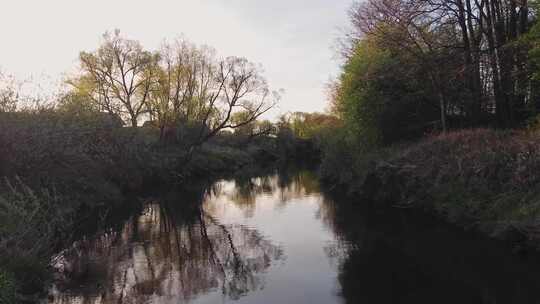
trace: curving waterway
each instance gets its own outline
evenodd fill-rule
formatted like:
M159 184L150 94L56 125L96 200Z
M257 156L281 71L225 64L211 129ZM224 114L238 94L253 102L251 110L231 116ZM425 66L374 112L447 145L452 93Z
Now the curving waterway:
M170 192L143 200L138 209L125 211L113 223L76 242L54 258L57 279L45 303L116 303L269 303L540 303L540 264L536 257L516 255L510 246L482 239L408 210L383 211L369 210L369 204L322 193L314 172L308 171L278 173L261 177L219 181L210 186Z

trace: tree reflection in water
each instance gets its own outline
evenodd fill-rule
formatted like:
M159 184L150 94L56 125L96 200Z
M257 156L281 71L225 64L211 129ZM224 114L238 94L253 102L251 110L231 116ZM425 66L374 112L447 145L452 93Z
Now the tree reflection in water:
M336 195L326 196L320 212L321 218L335 234L338 241L326 248L327 254L338 263L339 273L338 279L341 286L341 293L347 303L483 303L487 304L506 303L540 303L540 284L536 276L540 271L540 257L533 255L526 257L516 255L509 246L462 230L415 210L385 210L369 208L369 204Z
M109 231L94 239L77 242L73 247L57 259L57 265L65 270L67 284L58 284L57 288L64 291L56 296L54 303L172 303L187 302L202 294L218 289L225 296L236 300L250 291L262 288L264 284L263 272L274 262L283 258L282 248L274 245L257 231L241 225L223 225L210 213L204 210L200 201L196 201L180 208L181 202L177 204L163 203L149 203L142 214L133 216L119 231ZM210 193L216 193L215 187ZM200 195L199 199L203 199L205 195Z
M57 264L65 268L67 284L57 284L55 303L176 303L195 302L214 303L224 296L223 301L240 299L250 303L397 303L540 303L540 291L537 276L540 271L540 258L531 255L522 260L502 244L481 238L430 218L413 210L380 210L353 199L321 193L315 173L309 171L281 172L276 175L219 182L206 190L172 194L146 206L143 213L133 216L118 229L112 229L94 239L80 241L62 255ZM284 259L284 249L287 255L286 267L270 267ZM270 242L270 238L281 245Z
M319 185L315 172L306 170L299 171L295 170L279 170L276 174L257 177L251 177L237 178L232 181L221 181L214 184L206 198L205 209L210 213L218 213L217 207L214 201L221 200L226 200L226 203L232 203L237 207L242 210L244 217L252 217L257 207L257 200L265 196L272 199L271 203L276 208L282 208L287 204L296 199L304 199L309 196L313 195L320 199Z

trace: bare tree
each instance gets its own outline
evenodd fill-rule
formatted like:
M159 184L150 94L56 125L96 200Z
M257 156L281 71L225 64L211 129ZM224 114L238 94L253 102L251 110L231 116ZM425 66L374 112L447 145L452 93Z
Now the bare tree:
M279 94L276 92L271 93L269 89L266 81L262 76L258 67L244 58L236 57L230 57L220 60L217 64L215 82L210 92L207 96L207 103L206 110L202 117L202 121L203 127L199 139L201 143L216 135L220 130L238 128L254 121L273 107L279 98ZM240 111L243 112L244 119L232 121L233 114Z
M100 105L102 110L115 114L130 122L132 127L136 127L140 118L147 110L147 104L150 92L155 78L153 66L158 57L154 54L144 50L139 42L123 38L117 29L114 34L106 33L102 44L95 52L81 52L79 57L81 66L82 74L77 80L68 82L78 89L92 97L93 101Z
M158 76L158 80L151 92L149 106L150 116L156 121L161 130L162 138L165 129L173 129L178 134L183 125L188 124L193 127L196 134L187 145L195 147L200 145L216 135L222 130L239 128L253 122L273 107L279 98L279 93L271 92L260 68L246 59L238 57L217 58L213 49L206 47L198 47L183 40L179 40L172 44L165 44L160 53L160 60L157 66L159 71L153 74ZM232 119L236 114L242 112L241 119Z
M199 146L225 129L234 129L251 123L273 107L279 98L278 92L271 92L259 66L239 57L218 58L214 49L204 46L197 46L181 38L171 43L164 43L160 50L154 53L144 50L138 42L125 39L116 31L113 35L105 34L103 43L98 50L90 53L82 52L80 58L82 73L78 78L69 81L78 93L89 97L103 111L119 115L133 126L137 125L143 114L156 126L160 128L162 140L173 136L174 141L181 142L188 148ZM232 117L239 112L244 112L243 120L232 121ZM185 133L190 133L189 140L184 138Z

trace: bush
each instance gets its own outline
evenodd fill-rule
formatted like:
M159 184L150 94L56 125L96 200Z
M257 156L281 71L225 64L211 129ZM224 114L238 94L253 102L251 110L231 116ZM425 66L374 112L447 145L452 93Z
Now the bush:
M54 112L41 112L37 113L5 113L0 116L0 176L22 176L31 188L54 185L59 192L68 192L79 196L71 202L84 205L103 205L104 203L117 201L121 198L119 190L134 181L140 181L143 170L150 163L151 146L148 142L150 135L127 128L118 128L89 118L80 120L65 114Z
M2 187L2 193L0 197L0 248L0 268L14 274L12 279L16 281L22 293L32 293L39 292L44 282L47 278L47 269L49 260L60 240L69 239L70 234L67 229L71 227L71 215L74 210L69 208L63 198L53 191L43 189L39 191L34 191L18 178L14 182L6 181Z
M465 197L463 204L467 204L466 210L471 216L486 221L512 221L535 220L539 215L537 207L532 208L536 203L535 197L540 195L540 144L540 139L537 135L511 131L497 131L485 129L477 129L449 133L433 137L409 148L393 160L394 164L414 166L415 170L411 172L415 177L426 183L430 196L439 197L449 194L459 188Z
M153 134L130 128L122 128L92 116L76 116L54 111L0 113L0 267L12 273L22 293L39 292L49 277L48 265L51 255L65 242L69 240L75 227L73 218L80 218L84 212L96 208L120 203L123 199L122 189L138 189L142 184L144 174L155 171L154 166L167 167L161 163L156 163L151 143Z
M472 129L459 131L433 136L414 144L389 148L368 153L346 154L350 149L344 147L342 143L331 145L327 148L321 172L327 180L348 185L352 189L372 200L403 206L420 206L444 216L447 220L466 226L475 226L490 234L499 234L512 229L519 232L528 238L540 240L540 202L540 139L538 134L530 132L500 131L485 129Z
M344 129L337 129L333 134L329 134L324 137L322 145L323 155L319 173L320 177L333 184L351 186L351 191L357 190L362 184L368 174L375 168L377 163L392 157L400 146L396 145L382 148L370 149L350 136Z
M16 303L16 291L17 289L14 278L8 273L0 269L0 304L11 304Z
M190 178L209 177L221 174L229 171L233 171L253 161L251 155L245 151L243 151L229 147L218 146L209 144L206 144L198 151L193 156L182 172L184 178Z

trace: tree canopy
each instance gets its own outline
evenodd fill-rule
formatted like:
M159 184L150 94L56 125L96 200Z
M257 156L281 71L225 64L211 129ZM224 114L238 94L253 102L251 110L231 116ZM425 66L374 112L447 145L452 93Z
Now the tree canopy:
M198 46L183 39L167 42L157 51L148 51L137 41L124 38L118 30L113 33L106 33L100 48L91 52L81 52L79 57L81 73L67 80L73 89L68 94L70 102L86 102L85 108L109 113L122 118L125 122L136 128L142 121L150 121L152 125L160 128L162 135L179 132L181 126L190 126L194 132L198 134L193 144L198 145L226 129L235 129L250 124L274 106L279 98L279 94L271 91L259 66L241 57L218 57L212 47Z
M368 145L385 144L418 136L426 132L476 126L495 126L503 128L523 126L540 111L538 100L538 67L539 59L536 9L526 1L473 0L432 0L428 1L380 0L369 0L355 3L350 10L352 30L343 40L342 54L345 60L341 74L332 85L332 107L334 112L346 122L348 131Z

